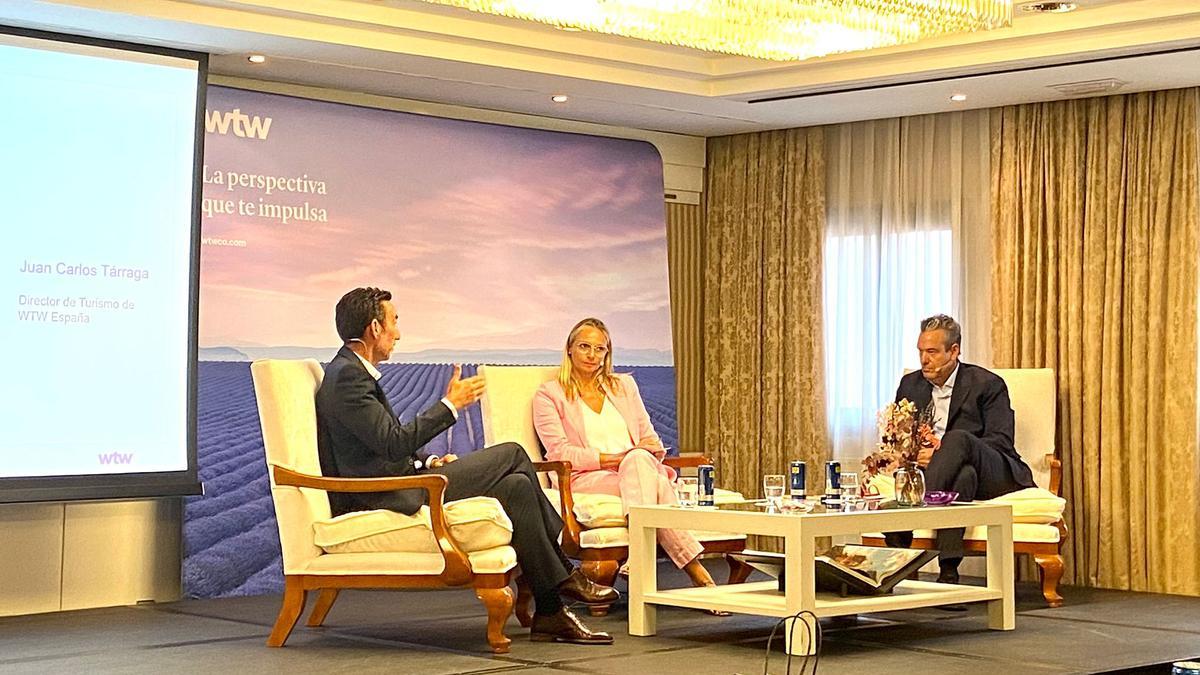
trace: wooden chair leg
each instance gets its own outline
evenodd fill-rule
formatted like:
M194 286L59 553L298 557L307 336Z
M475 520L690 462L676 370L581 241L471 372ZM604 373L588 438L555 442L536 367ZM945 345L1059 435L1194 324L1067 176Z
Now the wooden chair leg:
M1043 595L1049 607L1054 608L1063 606L1063 599L1056 589L1064 571L1064 564L1062 556L1058 554L1035 554L1034 559L1039 568L1042 584Z
M729 554L726 554L725 559L730 569L728 581L729 584L737 584L744 583L748 578L753 570L753 567Z
M595 583L606 586L612 586L615 582L616 577L620 567L620 562L611 560L602 560L598 561L582 561L581 570L586 577ZM594 617L606 616L611 605L593 605L588 607L589 614Z
M322 589L306 623L307 627L320 627L326 618L329 611L338 597L339 589Z
M517 578L516 583L516 597L514 613L521 627L527 628L531 626L533 617L532 606L533 595L530 586L523 575Z
M285 590L281 608L272 631L267 641L267 647L282 647L286 641L304 609L307 593L303 588L300 578L285 576Z
M487 632L487 640L494 654L509 654L511 641L504 633L504 626L512 612L514 603L514 593L508 585L500 588L475 588L476 595L486 607L488 615Z

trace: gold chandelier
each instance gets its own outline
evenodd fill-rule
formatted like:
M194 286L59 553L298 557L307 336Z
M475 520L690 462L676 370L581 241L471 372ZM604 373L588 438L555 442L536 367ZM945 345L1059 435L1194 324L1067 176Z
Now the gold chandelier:
M781 61L799 60L830 54L910 43L932 36L997 28L1012 24L1012 0L423 0L430 3L461 8L477 12L546 23L560 28L592 31L704 50Z

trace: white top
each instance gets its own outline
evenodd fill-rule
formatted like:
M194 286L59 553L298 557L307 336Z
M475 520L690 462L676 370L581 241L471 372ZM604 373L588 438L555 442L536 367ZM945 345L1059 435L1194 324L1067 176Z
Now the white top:
M377 367L357 352L353 352L363 364L371 376L378 381L382 378L382 374ZM457 420L458 416L458 409L452 404L448 398L442 398L441 401L450 411L453 417ZM355 339L354 341L362 342L363 341Z
M576 400L581 409L585 435L588 445L602 454L619 454L632 448L634 443L624 419L606 396L603 401L601 410L598 414L588 406L580 396Z
M933 431L938 440L942 438L947 428L949 409L954 386L960 364L956 364L955 368L942 386L932 385L932 400L935 406Z

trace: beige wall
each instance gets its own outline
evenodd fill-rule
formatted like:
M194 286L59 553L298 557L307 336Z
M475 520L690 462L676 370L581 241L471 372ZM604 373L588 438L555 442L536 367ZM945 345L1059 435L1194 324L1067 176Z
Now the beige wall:
M181 498L119 502L24 504L0 505L0 536L6 543L0 550L0 615L16 615L131 604L143 601L168 602L180 598L181 524L182 502Z

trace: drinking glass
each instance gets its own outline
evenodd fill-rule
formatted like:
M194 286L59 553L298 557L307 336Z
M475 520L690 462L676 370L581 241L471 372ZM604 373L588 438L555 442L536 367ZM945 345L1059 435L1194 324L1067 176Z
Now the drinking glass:
M764 494L769 506L776 509L780 508L782 504L785 486L785 476L782 474L768 474L763 477L763 486Z
M697 497L698 485L696 477L679 477L676 486L676 492L679 505L685 508L691 508L697 506Z
M850 502L857 502L860 496L859 481L859 475L855 472L842 472L840 475L840 495L843 503Z

